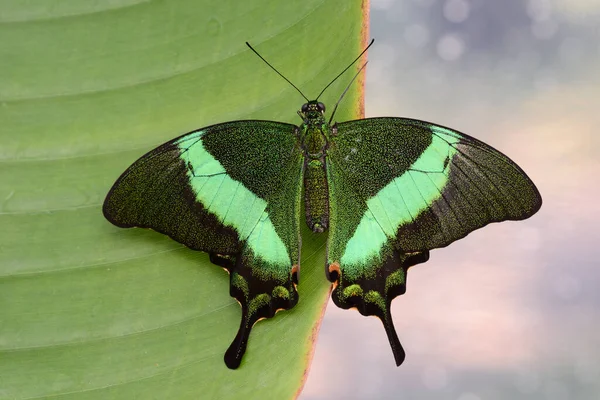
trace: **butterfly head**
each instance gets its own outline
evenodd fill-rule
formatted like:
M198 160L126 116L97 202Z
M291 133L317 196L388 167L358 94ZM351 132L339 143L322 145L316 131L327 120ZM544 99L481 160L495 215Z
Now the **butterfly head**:
M323 103L316 100L312 100L302 105L300 112L301 116L305 119L319 118L323 116L326 108Z

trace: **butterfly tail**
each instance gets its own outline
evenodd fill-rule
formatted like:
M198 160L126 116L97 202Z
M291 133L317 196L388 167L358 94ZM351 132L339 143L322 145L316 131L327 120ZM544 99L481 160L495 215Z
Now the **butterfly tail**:
M212 262L228 270L230 274L230 295L238 301L242 309L242 317L238 331L233 341L225 353L224 360L228 368L235 369L239 367L246 349L252 327L260 320L274 317L277 311L290 309L297 304L298 296L296 289L298 266L289 266L289 272L285 273L280 276L268 276L260 271L271 270L275 268L263 265L264 261L255 257L245 248L241 254L232 256L212 253L210 258Z
M231 369L238 369L246 349L249 336L254 323L250 323L248 316L247 308L243 306L243 314L239 329L233 341L225 353L224 360L227 367Z
M400 366L403 362L405 358L405 352L400 342L396 332L390 312L390 305L388 304L384 313L383 317L378 315L384 326L395 360L397 366Z

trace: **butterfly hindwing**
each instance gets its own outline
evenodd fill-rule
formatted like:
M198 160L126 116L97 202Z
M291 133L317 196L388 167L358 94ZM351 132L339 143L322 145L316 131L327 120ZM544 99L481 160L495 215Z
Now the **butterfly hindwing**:
M362 314L378 316L384 324L398 364L405 357L393 328L389 307L393 298L404 293L407 267L427 260L429 250L445 246L492 222L526 219L541 207L541 198L535 186L520 168L506 156L480 141L451 129L416 120L400 118L373 118L339 123L334 127L328 150L327 172L330 197L330 229L328 241L328 278L336 283L332 295L334 302L342 308L357 307Z
M193 249L208 252L212 262L227 269L230 274L230 294L238 300L242 307L242 318L238 334L225 355L225 362L231 368L236 368L241 361L252 326L259 319L272 317L278 309L289 309L297 303L298 297L295 286L299 264L301 174L303 163L293 125L267 121L237 121L211 126L185 135L166 143L143 156L125 171L110 190L103 207L104 214L109 221L120 227L142 227L154 229Z

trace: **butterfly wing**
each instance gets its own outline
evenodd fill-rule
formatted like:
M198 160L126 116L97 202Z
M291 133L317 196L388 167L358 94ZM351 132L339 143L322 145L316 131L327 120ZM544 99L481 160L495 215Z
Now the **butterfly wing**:
M395 334L390 314L391 299L405 292L406 271L409 266L428 260L428 250L445 246L492 222L526 219L541 207L541 196L527 175L510 159L485 143L454 130L422 121L400 118L373 118L336 124L337 133L332 137L328 151L328 180L331 200L328 251L328 276L336 285L332 296L335 303L342 308L357 307L364 315L378 315L383 322L399 366L405 355Z
M227 269L230 274L230 294L238 300L242 307L242 318L238 334L224 356L227 367L238 368L252 327L259 319L272 317L280 309L289 309L297 303L298 297L295 287L299 265L299 230L302 160L293 125L267 121L236 121L212 126L195 131L168 142L144 155L126 170L116 182L108 194L103 206L104 215L112 223L120 227L141 227L154 229L193 249L208 252L212 262Z

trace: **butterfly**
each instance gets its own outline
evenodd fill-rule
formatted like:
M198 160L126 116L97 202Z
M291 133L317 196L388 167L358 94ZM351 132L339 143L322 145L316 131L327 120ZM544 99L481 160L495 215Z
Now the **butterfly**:
M299 300L297 288L300 265L300 228L303 205L305 222L314 233L328 231L325 271L327 279L333 283L332 300L342 309L355 308L362 314L377 316L383 322L397 366L403 362L405 354L395 331L390 311L392 299L406 292L407 268L428 260L430 250L443 247L492 222L526 219L536 213L542 203L540 193L522 169L506 156L483 142L447 127L409 118L367 118L333 124L325 119L326 106L317 99L328 87L364 54L368 47L313 100L309 99L249 45L250 49L302 94L306 101L298 112L302 120L299 125L263 120L244 120L221 123L189 132L152 150L133 163L117 180L107 195L103 207L104 217L116 226L150 228L164 234L194 250L208 252L211 262L226 269L230 277L230 294L241 304L242 314L239 330L223 359L233 370L240 365L252 327L260 319L273 317L277 311L293 308Z

